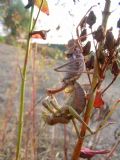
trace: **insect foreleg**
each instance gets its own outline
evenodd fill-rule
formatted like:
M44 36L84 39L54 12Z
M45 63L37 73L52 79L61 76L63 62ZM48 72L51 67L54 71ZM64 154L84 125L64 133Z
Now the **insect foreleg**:
M91 134L95 134L94 133L90 128L82 119L78 113L72 108L74 107L69 107L69 110L70 114L80 122L86 126L88 130Z

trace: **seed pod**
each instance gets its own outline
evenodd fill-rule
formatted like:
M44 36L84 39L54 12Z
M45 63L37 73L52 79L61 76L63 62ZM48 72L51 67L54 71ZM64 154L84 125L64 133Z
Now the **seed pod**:
M98 60L100 64L104 64L105 60L105 56L103 52L101 52L99 56Z
M114 61L112 65L111 73L115 75L113 76L117 76L119 74L120 70L116 61Z
M88 68L90 70L94 68L94 56L92 55L88 61L86 63L86 68Z
M93 11L91 11L88 16L87 19L86 23L88 24L90 28L94 25L92 24L95 24L96 22L96 17Z
M120 28L120 17L117 23L117 28Z
M85 56L90 54L91 44L91 42L89 40L83 48L83 55Z
M110 52L114 49L115 45L115 41L114 36L111 30L112 29L109 29L106 34L105 48L106 50L107 48L109 52L110 50Z
M97 31L94 32L93 36L96 40L98 42L102 42L100 41L104 40L105 36L105 32L103 27L100 25L97 30Z
M87 36L87 30L85 29L83 29L80 36L81 38L82 43L83 42L87 39L86 34ZM82 39L82 37L83 37L83 38Z

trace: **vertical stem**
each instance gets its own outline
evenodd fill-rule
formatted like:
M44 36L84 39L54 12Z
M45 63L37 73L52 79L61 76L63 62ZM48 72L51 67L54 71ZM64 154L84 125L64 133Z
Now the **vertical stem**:
M67 129L65 124L64 127L64 160L65 160L69 159L67 157Z
M79 138L75 147L74 150L72 157L72 160L78 160L80 155L81 148L84 142L84 137L86 133L87 128L83 123L82 125L80 134L80 138ZM95 97L96 91L96 90L95 88L95 92L91 92L89 101L88 102L85 114L84 115L84 120L86 124L88 124L90 119L91 114L93 110L93 105ZM105 4L104 10L103 13L103 19L102 24L106 31L107 22L109 15L110 5L111 1L109 0L104 0L106 1ZM92 90L94 89L99 79L98 76L97 63L97 59L95 59L94 70L93 78L92 83ZM100 52L103 45L103 43L101 43L100 45L99 43L98 50L98 56Z
M22 75L23 79L22 77L21 87L20 100L19 116L18 125L18 136L17 145L16 156L16 160L19 160L20 158L21 143L22 141L23 125L24 121L24 102L25 88L25 84L26 74L27 66L28 58L30 50L30 38L29 34L31 30L33 21L33 16L34 6L32 6L31 10L31 14L29 28L27 43L27 47L26 52L24 63Z
M36 118L35 109L35 101L36 97L35 90L36 92L35 81L35 57L37 52L36 48L37 44L35 44L35 52L32 52L32 104L31 108L32 112L32 140L33 154L33 160L37 159L35 158L36 156L36 137L35 139L36 135L35 137L36 133L35 135L36 131L36 121L35 116Z

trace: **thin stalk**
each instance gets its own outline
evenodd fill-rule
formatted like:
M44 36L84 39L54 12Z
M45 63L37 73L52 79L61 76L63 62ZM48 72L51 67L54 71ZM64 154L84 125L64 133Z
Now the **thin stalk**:
M64 160L68 160L67 151L67 147L68 149L67 144L67 129L65 124L64 127Z
M28 58L30 50L30 37L28 33L27 44L27 46L25 58L24 63L22 75L23 79L22 77L21 87L20 100L19 116L18 125L18 138L17 143L16 156L16 160L19 160L20 158L21 143L22 141L23 125L24 121L24 104L25 88L25 82L26 76L27 66ZM32 6L31 11L30 21L29 28L29 33L30 33L32 26L33 20L33 16L34 6Z
M75 147L74 150L72 157L72 160L78 160L79 158L81 149L84 142L84 138L87 130L87 128L83 123L82 125L80 135L80 137L77 142ZM93 110L93 105L95 97L96 91L97 87L94 92L92 92L91 91L90 98L88 102L86 110L84 116L84 120L86 124L88 124L90 119L91 114ZM106 30L107 23L109 15L110 5L111 1L110 0L106 0L105 6L104 10L103 15L102 25L105 29ZM93 88L94 89L96 85L99 80L98 76L97 63L97 59L95 59L94 70L93 78L92 82L92 91L93 91ZM99 43L98 50L98 55L99 55L103 45L103 41L100 45Z
M120 142L119 138L112 148L110 152L107 156L105 160L107 160L111 159L111 158L113 155L116 149L120 143Z
M78 129L76 123L74 119L72 119L73 124L78 138L80 137Z
M36 133L35 135L36 131L36 121L35 117L36 119L35 108L35 102L36 96L35 92L36 94L35 80L35 57L37 52L36 51L38 50L35 49L35 52L32 52L32 104L31 108L32 112L32 141L33 155L33 160L37 159L35 158L36 156Z
M33 26L31 30L32 33L34 29L38 18L43 4L43 0L42 0L40 5L39 8L37 15L33 24Z

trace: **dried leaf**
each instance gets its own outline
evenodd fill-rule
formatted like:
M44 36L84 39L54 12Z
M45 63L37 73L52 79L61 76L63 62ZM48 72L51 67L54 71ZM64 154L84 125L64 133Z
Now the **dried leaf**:
M103 41L105 37L105 33L104 28L100 25L97 30L97 31L94 32L93 35L97 42L99 42Z
M94 106L95 108L99 108L103 107L104 103L103 99L102 98L101 92L100 91L96 93L95 101L94 102Z
M105 49L108 49L108 51L112 52L113 48L114 50L115 45L115 41L114 36L112 32L112 29L108 29L110 30L107 30L106 37L105 45Z
M48 4L46 0L34 0L34 3L38 8L42 5L41 10L42 12L48 15L49 15L49 11ZM43 2L44 3L42 3L42 2Z
M87 22L85 22L89 25L90 29L96 22L96 17L93 11L91 11L88 16L87 18Z

